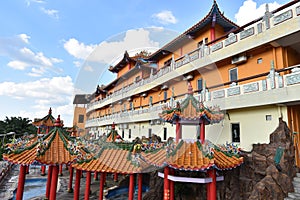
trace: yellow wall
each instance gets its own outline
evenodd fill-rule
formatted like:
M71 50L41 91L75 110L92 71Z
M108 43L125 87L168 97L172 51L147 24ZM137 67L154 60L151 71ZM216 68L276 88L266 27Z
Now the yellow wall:
M85 128L86 116L86 108L82 107L79 107L75 106L74 110L73 125L75 125L79 127L80 129L84 129ZM79 115L83 115L84 117L84 121L83 123L79 123L78 121L79 119Z

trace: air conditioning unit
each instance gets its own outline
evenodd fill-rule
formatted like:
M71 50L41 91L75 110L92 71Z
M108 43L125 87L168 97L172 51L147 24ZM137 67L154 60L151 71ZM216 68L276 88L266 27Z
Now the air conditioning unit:
M140 96L145 97L147 96L147 93L144 93Z
M184 77L183 80L189 81L193 79L194 78L193 75L188 75Z
M247 56L245 55L236 55L238 56L233 56L232 59L231 63L234 64L239 64L247 61Z
M161 90L167 90L168 89L168 85L162 85Z

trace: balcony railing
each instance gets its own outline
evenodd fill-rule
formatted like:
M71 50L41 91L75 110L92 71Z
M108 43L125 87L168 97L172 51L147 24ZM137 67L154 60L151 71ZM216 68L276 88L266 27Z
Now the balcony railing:
M205 102L205 104L214 105L214 101L222 99L227 100L232 97L242 95L248 95L250 94L257 95L257 92L265 92L278 89L292 87L295 85L300 86L300 65L291 67L291 74L286 74L282 76L277 72L273 69L271 69L269 75L263 80L253 82L245 84L239 85L233 84L229 87L218 90L212 91L211 92L206 89L201 92L194 95L199 101ZM123 111L121 112L92 119L87 120L86 127L92 127L99 126L111 123L112 121L126 123L135 121L143 116L149 120L158 119L158 113L162 112L162 106L175 106L177 102L181 102L186 97L182 96L176 100L163 103L159 103L149 107L132 110ZM226 110L226 107L221 108Z
M109 95L105 98L101 100L88 104L87 109L88 113L94 110L126 98L134 94L135 88L137 94L141 91L137 90L142 86L153 84L155 79L157 85L161 84L167 79L161 79L162 83L156 80L175 70L197 60L201 60L205 57L222 51L222 56L226 57L235 55L241 52L227 51L229 47L244 41L270 30L275 27L284 22L295 18L299 18L300 12L300 7L299 3L294 3L289 7L285 8L282 10L276 10L271 17L268 15L249 24L235 33L228 34L226 38L214 44L204 45L181 57L175 60L173 59L170 65L157 71L155 74L151 74L150 76L123 88ZM212 98L214 99L243 94L261 90L265 90L268 82L267 80L245 85L241 88L240 86L236 86L229 89L216 91L212 94ZM265 42L271 41L283 36L285 35L267 34ZM294 31L299 31L300 27L298 24L297 29L289 30L290 32L285 31L281 34L290 34ZM283 86L283 78L277 77L279 79L278 86ZM195 69L186 69L191 71ZM221 50L225 49L225 53ZM250 48L248 44L246 46ZM269 83L273 84L273 82Z

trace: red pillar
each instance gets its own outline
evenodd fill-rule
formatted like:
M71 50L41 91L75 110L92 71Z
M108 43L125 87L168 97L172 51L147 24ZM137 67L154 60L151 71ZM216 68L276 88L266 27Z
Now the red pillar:
M205 138L205 123L203 119L201 124L200 122L200 139L202 144L204 144Z
M76 178L75 182L74 195L74 200L79 200L80 187L81 171L82 170L76 169Z
M69 166L69 170L70 174L69 178L68 191L70 193L74 192L73 191L72 185L73 179L73 172L74 170L72 166Z
M175 192L174 181L169 180L170 194L170 200L174 200L175 198ZM170 168L170 175L174 175L174 169Z
M98 180L98 172L95 171L94 174L94 180Z
M142 173L139 173L138 176L138 200L142 200Z
M56 192L57 188L58 176L59 167L57 166L53 166L52 172L51 183L50 194L50 198L48 199L52 200L56 200Z
M20 170L19 174L18 185L16 197L16 200L22 200L23 198L24 186L25 182L26 170L26 166L24 165L20 165Z
M178 142L181 138L181 126L178 119L177 121L176 119L176 142Z
M26 174L29 174L29 167L31 165L26 166Z
M59 176L63 176L63 172L62 174L63 168L63 164L60 164L59 167Z
M133 200L134 192L134 174L130 174L129 177L130 178L129 181L129 189L128 200Z
M45 170L46 170L46 166L44 165L42 165L41 168L41 176L45 176L46 175Z
M208 183L207 188L207 200L214 200L218 199L216 197L217 190L216 192L216 173L215 169L211 169L209 170L208 171L208 175L211 179L212 177L212 182L210 183Z
M99 200L103 200L103 196L104 184L105 180L106 172L101 172L100 175L100 185L99 196Z
M118 180L118 173L114 173L114 181L117 182Z
M51 181L52 174L53 168L53 166L49 166L48 169L47 183L46 186L46 199L49 199L50 195Z
M84 198L85 200L89 200L90 189L91 179L91 173L92 172L88 171L86 173L86 181L85 194Z
M168 200L170 199L169 192L170 192L169 189L170 191L169 184L168 176L169 174L169 167L165 167L164 170L164 200Z

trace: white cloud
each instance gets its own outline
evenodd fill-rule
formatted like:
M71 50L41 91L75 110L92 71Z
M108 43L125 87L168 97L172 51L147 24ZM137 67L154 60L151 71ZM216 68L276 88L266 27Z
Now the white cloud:
M73 56L78 59L86 59L91 53L95 49L96 45L85 45L84 43L80 43L79 41L74 38L72 38L70 39L64 43L64 47L67 52Z
M243 4L239 9L238 13L235 14L235 18L237 22L238 25L243 25L256 19L263 16L265 12L266 4L262 4L257 7L257 3L255 1L251 0L245 0ZM280 4L275 1L271 3L268 3L269 7L269 11L275 10L277 8L281 6L281 4Z
M41 11L51 17L56 18L54 19L59 19L59 14L58 16L59 11L57 10L51 9L47 9L43 7L41 7Z
M79 67L83 64L79 61L74 61L73 64L77 67Z
M30 36L29 36L26 34L21 34L17 35L19 36L21 40L25 42L26 44L30 44L29 43Z
M157 20L158 20L158 22L165 25L170 24L176 24L177 22L177 20L171 11L165 10L163 11L162 11L158 13L153 14L152 17Z
M92 67L89 65L85 65L84 68L85 71L93 72L94 71Z
M64 77L43 78L36 81L19 83L11 82L4 82L0 83L0 96L6 97L10 97L14 99L21 105L24 107L20 111L20 115L28 117L31 119L44 116L47 114L49 107L52 107L53 111L66 117L62 118L68 118L68 126L73 125L71 120L73 112L73 107L72 103L74 91L74 86L71 77L68 76ZM24 101L29 101L30 105L26 106Z
M15 60L16 61L10 61L7 65L12 68L18 70L25 70L29 65L29 64L24 62Z
M26 0L27 7L28 6L32 5L30 4L32 3L36 3L41 4L46 2L42 0Z

